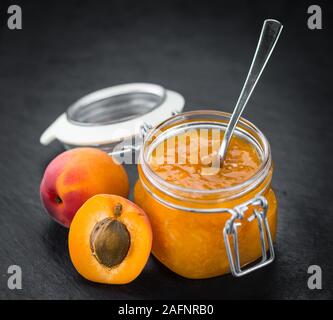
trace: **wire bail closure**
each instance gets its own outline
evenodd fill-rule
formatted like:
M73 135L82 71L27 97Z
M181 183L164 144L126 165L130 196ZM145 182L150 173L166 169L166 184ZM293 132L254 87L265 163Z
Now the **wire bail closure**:
M229 210L229 212L232 216L226 223L223 232L224 240L225 244L230 267L232 274L237 277L240 277L252 272L269 264L274 260L275 256L272 239L268 222L267 217L268 204L267 199L263 196L259 196L248 201L248 202ZM247 268L242 271L240 264L240 260L238 240L237 228L241 223L235 221L244 219L244 215L250 205L258 206L262 209L253 209L253 214L247 219L250 223L253 219L257 219L260 237L261 248L262 252L262 257L260 262ZM233 251L231 248L229 236L230 235L232 236L233 244ZM267 237L269 255L267 256L266 239Z

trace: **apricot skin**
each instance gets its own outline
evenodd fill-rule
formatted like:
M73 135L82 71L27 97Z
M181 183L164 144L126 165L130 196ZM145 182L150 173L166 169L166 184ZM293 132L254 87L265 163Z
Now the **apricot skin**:
M109 284L125 284L130 282L137 278L145 266L150 254L152 243L152 232L150 223L144 211L132 202L122 197L113 195L99 194L89 199L78 211L73 220L70 228L68 241L70 257L73 264L77 271L86 279L95 282ZM100 263L93 254L91 247L91 235L96 225L105 219L116 219L125 225L130 235L130 246L126 256L120 264L110 268ZM122 212L120 216L115 216L114 209L118 202L122 205Z
M46 169L40 187L40 194L42 202L48 213L59 223L68 228L76 212L86 200L97 194L104 193L114 194L127 197L129 192L129 184L127 175L125 169L120 165L115 163L111 157L101 150L93 148L76 148L65 152L53 159Z

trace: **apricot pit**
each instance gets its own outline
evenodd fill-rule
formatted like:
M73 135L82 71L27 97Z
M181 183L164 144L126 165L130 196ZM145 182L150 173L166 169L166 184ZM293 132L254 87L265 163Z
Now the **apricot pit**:
M119 264L123 261L127 254L130 246L130 235L125 225L117 219L121 214L122 209L122 205L118 203L115 207L114 211L115 219L107 218L97 223L94 228L91 234L90 241L91 249L93 254L98 261L105 266L111 268Z

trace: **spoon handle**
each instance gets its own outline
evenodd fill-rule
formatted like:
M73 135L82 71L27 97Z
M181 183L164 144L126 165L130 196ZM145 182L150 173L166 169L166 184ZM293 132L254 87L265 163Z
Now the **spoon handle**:
M276 20L269 19L264 21L260 36L254 56L246 79L236 105L229 122L222 141L218 154L220 166L222 165L235 127L256 85L265 67L276 44L283 27L281 23Z

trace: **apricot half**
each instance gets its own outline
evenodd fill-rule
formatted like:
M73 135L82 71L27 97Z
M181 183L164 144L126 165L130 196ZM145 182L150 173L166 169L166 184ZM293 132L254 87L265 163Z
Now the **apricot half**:
M152 242L152 231L150 223L144 211L132 202L120 196L103 194L99 194L94 196L85 202L82 207L78 210L71 224L69 234L69 251L72 262L77 271L85 278L95 282L111 284L124 284L133 281L142 271L148 259L151 250Z

